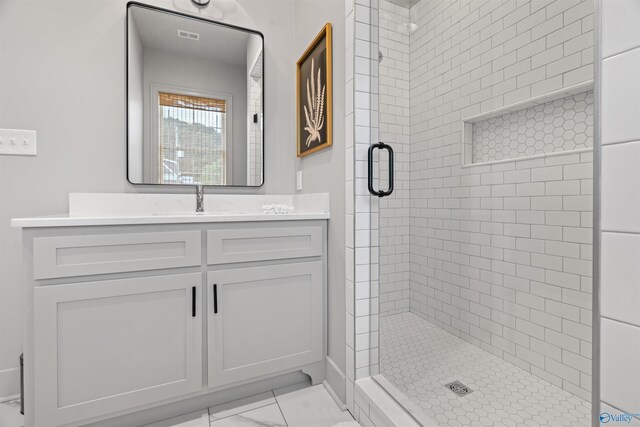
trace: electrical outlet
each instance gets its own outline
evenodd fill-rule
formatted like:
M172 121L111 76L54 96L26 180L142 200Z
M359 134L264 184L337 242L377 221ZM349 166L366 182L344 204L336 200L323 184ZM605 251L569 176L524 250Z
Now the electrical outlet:
M302 170L298 170L296 174L296 190L298 191L302 191L303 187L302 178Z
M7 129L0 129L0 155L12 155L33 156L37 156L36 137L36 131Z

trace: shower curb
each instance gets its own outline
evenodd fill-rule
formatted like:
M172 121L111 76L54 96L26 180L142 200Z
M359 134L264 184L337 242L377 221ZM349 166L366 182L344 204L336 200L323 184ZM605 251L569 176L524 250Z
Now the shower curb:
M371 376L373 380L381 387L407 412L423 427L436 426L440 425L439 423L423 413L419 406L412 401L390 381L381 374Z
M364 422L365 420L376 427L436 427L440 425L437 422L424 416L425 415L410 412L404 407L384 388L372 377L356 380L355 403L358 409L354 415L357 421L364 425L370 425Z

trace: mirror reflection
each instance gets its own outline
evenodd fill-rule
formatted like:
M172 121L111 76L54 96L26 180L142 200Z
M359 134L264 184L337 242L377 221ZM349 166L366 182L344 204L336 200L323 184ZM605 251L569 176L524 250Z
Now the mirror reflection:
M214 186L261 186L263 180L263 39L259 33L137 4L129 4L128 9L128 180L135 184L207 185Z

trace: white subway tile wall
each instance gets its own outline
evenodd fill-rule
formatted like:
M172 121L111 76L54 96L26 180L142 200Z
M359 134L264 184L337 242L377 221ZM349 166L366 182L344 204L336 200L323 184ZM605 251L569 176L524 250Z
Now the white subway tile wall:
M262 164L263 154L262 156L263 142L262 135L263 129L262 86L263 88L262 70L263 58L261 54L257 61L251 74L250 83L250 110L251 118L249 128L248 178L248 186L257 186L262 184Z
M640 394L637 389L640 378L640 318L638 314L638 304L640 300L637 265L640 258L640 216L640 188L638 184L638 165L640 161L640 129L639 125L640 109L638 76L640 72L640 2L633 0L599 0L602 13L602 50L599 65L602 74L601 119L601 196L600 200L601 226L600 288L601 292L600 371L602 410L616 415L620 411L636 414L640 413ZM640 423L640 415L635 422Z
M395 197L380 201L380 316L406 312L406 271L409 267L410 311L464 339L584 399L590 400L591 378L591 273L593 184L592 117L582 119L584 139L561 148L584 150L462 168L462 139L464 119L582 84L593 80L593 4L589 1L557 1L452 2L421 0L408 11L382 0L380 4L380 49L384 58L380 66L380 136L398 151L396 179L398 189ZM563 109L591 116L590 93L583 94L585 106ZM371 219L374 241L377 237L375 209ZM564 123L555 130L564 141ZM378 363L374 350L369 361ZM408 80L403 70L409 64ZM403 55L408 44L410 56ZM482 161L501 160L496 156Z
M380 64L379 96L379 120L381 140L393 147L395 154L395 191L391 196L380 200L380 238L380 315L398 314L409 310L410 216L410 169L411 163L410 150L409 61L409 9L381 0L379 14L379 47L383 58ZM388 162L381 161L378 174L383 178L388 176ZM381 185L386 186L388 181L381 179Z
M602 29L603 35L601 43L602 53L602 57L606 58L624 51L637 48L640 44L640 28L637 24L640 13L640 3L635 0L622 0L606 1L607 4L601 9Z
M637 389L637 385L640 380L640 370L637 366L637 362L640 358L640 327L635 326L607 318L603 318L601 324L601 348L602 354L601 371L603 375L601 385L601 397L604 402L629 413L638 414L638 407L639 399Z
M607 58L602 63L602 145L606 144L632 141L640 139L640 121L636 120L640 112L640 82L636 73L640 64L640 50L635 49Z
M370 198L367 185L367 151L372 141L379 140L378 125L378 0L345 0L346 45L345 49L346 71L346 133L345 137L346 161L346 232L347 238L345 250L346 274L346 309L347 405L353 415L357 408L354 400L355 380L378 373L378 239L378 201Z
M601 256L602 268L601 275L602 283L607 284L601 288L601 314L605 317L617 319L636 326L640 327L640 286L640 265L637 261L640 253L640 234L606 232L601 235Z
M636 196L640 193L640 171L637 166L640 159L640 140L623 144L603 145L601 150L602 156L602 183L601 224L603 230L640 233L640 223L638 219L640 215L640 198Z

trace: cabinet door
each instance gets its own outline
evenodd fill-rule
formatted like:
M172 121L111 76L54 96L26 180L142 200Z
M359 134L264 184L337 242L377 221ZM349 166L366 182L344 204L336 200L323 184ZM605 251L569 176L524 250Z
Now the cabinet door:
M315 261L210 272L208 276L209 295L208 302L208 352L209 358L208 381L209 387L213 388L279 372L323 359L323 278L321 261Z
M36 426L56 426L110 414L199 391L202 387L202 319L200 311L201 273L196 273L38 287L34 290L35 328L34 342L35 414Z

